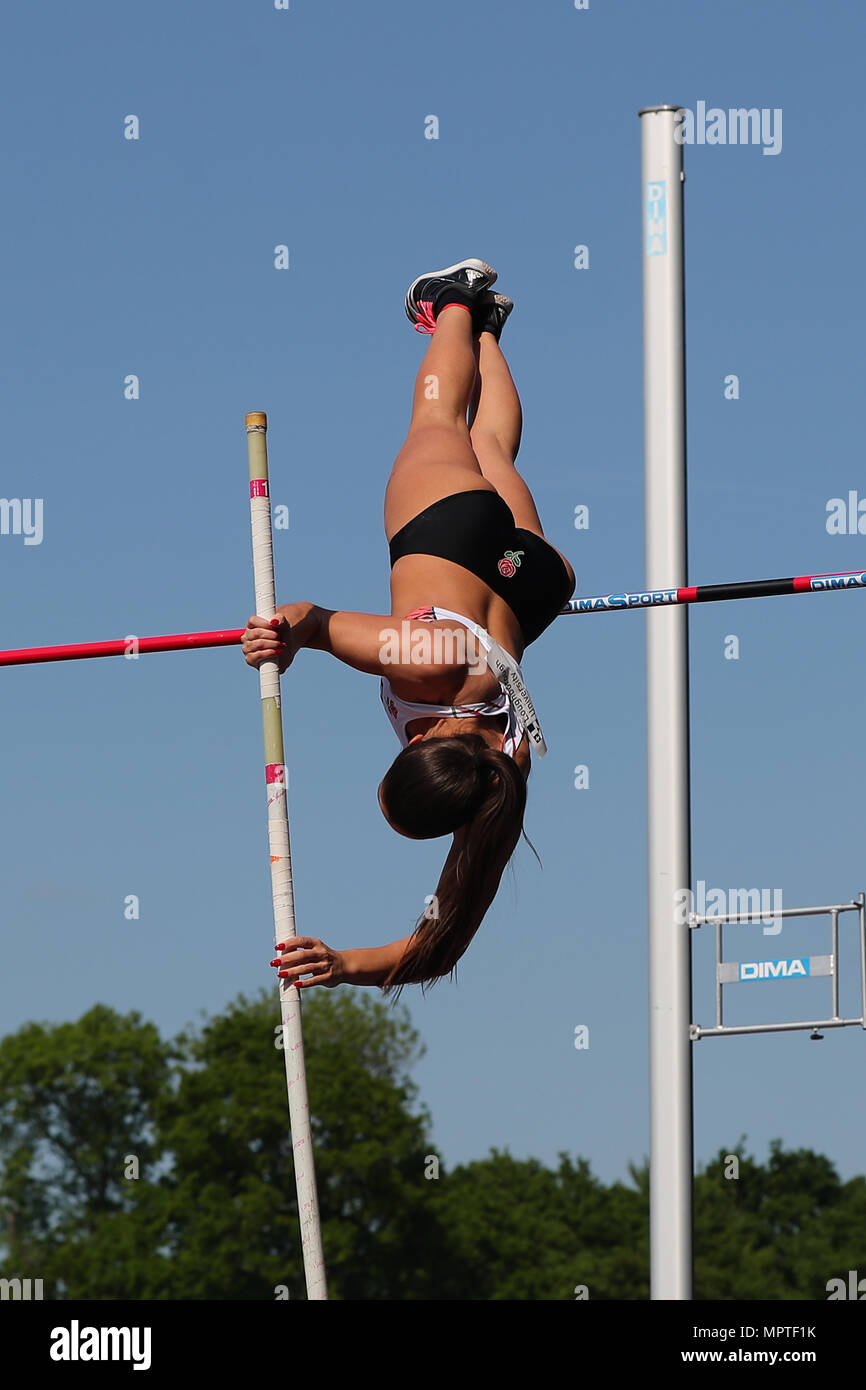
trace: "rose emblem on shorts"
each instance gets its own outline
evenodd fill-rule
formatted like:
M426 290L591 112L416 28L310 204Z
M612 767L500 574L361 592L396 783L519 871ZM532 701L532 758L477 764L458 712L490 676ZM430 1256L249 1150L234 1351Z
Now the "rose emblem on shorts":
M498 570L503 577L510 578L514 576L521 563L521 558L525 552L507 550L503 558L498 561Z

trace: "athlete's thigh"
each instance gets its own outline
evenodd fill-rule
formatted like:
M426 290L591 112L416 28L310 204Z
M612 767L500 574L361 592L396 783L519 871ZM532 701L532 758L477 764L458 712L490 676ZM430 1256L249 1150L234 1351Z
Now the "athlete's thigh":
M484 432L473 432L471 438L473 449L484 476L495 488L511 510L517 528L530 532L547 541L535 503L529 487L497 440ZM576 582L573 569L567 557L553 546L563 563L571 581L573 593Z
M494 486L484 478L471 445L456 430L430 426L411 432L395 461L385 493L385 532L388 540L422 510L444 497L466 490L495 490Z
M472 447L484 477L492 484L509 507L517 527L530 531L543 538L545 533L530 489L497 439L488 433L473 431L471 437Z

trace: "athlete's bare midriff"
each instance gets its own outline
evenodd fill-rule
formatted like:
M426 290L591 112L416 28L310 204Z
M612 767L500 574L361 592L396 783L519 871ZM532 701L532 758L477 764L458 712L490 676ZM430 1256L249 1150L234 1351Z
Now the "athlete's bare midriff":
M391 571L391 591L392 617L401 619L414 610L430 606L448 609L470 619L486 630L509 653L519 662L523 653L523 638L519 622L509 606L481 580L463 567L435 556L407 555L398 560ZM501 688L494 672L488 671L481 675L471 675L457 682L449 679L425 682L425 693L419 694L417 686L403 689L393 686L396 694L402 697L434 703L477 703L496 698Z
M519 662L523 654L523 637L518 619L505 601L480 579L462 566L434 556L422 555L407 555L398 560L391 571L391 591L392 615L398 618L415 609L431 606L447 608L472 620L482 627Z

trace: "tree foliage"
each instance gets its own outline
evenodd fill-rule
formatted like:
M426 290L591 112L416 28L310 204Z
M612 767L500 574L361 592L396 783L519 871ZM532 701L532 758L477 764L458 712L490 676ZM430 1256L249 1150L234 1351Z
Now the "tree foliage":
M42 1279L47 1297L99 1299L254 1300L304 1296L279 1017L273 997L240 1000L169 1042L139 1016L96 1006L74 1024L29 1024L0 1042L0 1207L4 1276ZM585 1160L562 1153L555 1168L497 1151L449 1171L437 1159L428 1116L410 1074L423 1049L404 1012L365 996L338 991L305 996L304 1026L319 1196L330 1298L346 1300L625 1300L648 1298L648 1166L631 1166L629 1183L602 1184ZM746 1154L743 1142L705 1166L695 1180L696 1297L707 1299L823 1299L828 1281L862 1265L866 1234L866 1178L842 1183L828 1159L809 1150L786 1151L777 1140L764 1164Z

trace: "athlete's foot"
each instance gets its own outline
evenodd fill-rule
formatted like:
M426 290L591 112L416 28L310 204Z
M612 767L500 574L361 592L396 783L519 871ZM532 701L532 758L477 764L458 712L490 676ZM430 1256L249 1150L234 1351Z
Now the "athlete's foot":
M446 268L419 276L410 286L405 299L406 315L417 331L424 333L434 333L438 314L447 304L462 304L472 312L474 317L479 295L490 288L497 278L497 271L477 258L469 258Z

